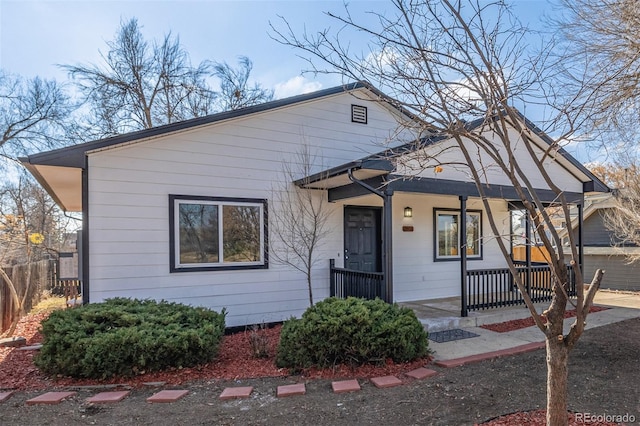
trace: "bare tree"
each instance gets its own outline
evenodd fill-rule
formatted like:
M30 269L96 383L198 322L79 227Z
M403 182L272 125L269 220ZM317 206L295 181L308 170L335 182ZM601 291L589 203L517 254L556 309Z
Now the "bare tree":
M640 169L636 160L620 162L622 161L618 159L612 162L588 164L588 167L591 172L608 185L611 189L621 190L631 185L633 185L638 176Z
M208 114L212 111L215 94L205 82L210 71L209 66L204 62L195 67L191 65L188 53L183 48L178 38L168 33L161 42L150 45L144 38L137 20L134 18L121 23L114 40L107 42L108 52L102 55L103 65L61 65L74 80L90 110L87 119L91 126L100 130L103 136L147 128Z
M63 217L53 201L42 187L26 175L22 173L16 183L9 183L0 189L0 238L3 243L0 252L0 264L9 264L26 263L30 260L38 260L48 257L47 253L54 253L62 239L65 225L69 219ZM30 241L35 235L39 241L35 244Z
M306 278L310 306L314 304L312 281L312 270L319 260L317 254L328 232L328 221L331 213L324 192L316 189L309 189L304 187L304 181L300 186L292 183L296 181L312 175L312 171L319 166L316 162L316 157L312 155L310 146L306 143L292 161L284 161L282 165L281 178L272 189L272 198L279 214L272 216L270 229L271 247L270 255L276 261L289 266L305 274Z
M248 83L252 65L248 58L240 57L240 68L235 69L224 63L216 63L206 60L196 65L192 65L188 54L178 38L169 33L159 42L148 42L143 36L137 18L121 23L114 40L107 42L108 53L101 53L103 64L61 65L75 81L89 112L86 118L88 125L82 128L84 139L108 136L152 127L210 114L222 110L235 109L270 100L273 92L261 88L257 83L251 88ZM217 92L210 84L210 77L220 78L221 92Z
M606 227L613 232L612 245L621 249L629 263L640 261L640 253L626 249L630 247L640 247L640 167L637 159L626 156L618 159L614 164L599 164L592 166L591 170L611 187L616 189L613 192L613 203L610 208L604 210L603 219Z
M604 219L606 226L614 233L614 239L613 244L618 247L623 249L627 247L640 247L640 176L635 172L626 182L626 186L622 189L616 190L614 207L604 212ZM628 263L640 261L640 253L633 251L628 252L624 251Z
M547 424L566 425L568 421L567 408L568 355L584 331L585 320L601 282L603 271L597 271L588 290L584 289L580 268L575 267L577 298L569 298L569 279L565 256L569 256L572 265L577 265L578 255L572 229L568 234L572 240L568 249L563 246L539 189L532 183L531 166L555 197L554 210L561 212L567 225L571 227L569 199L549 174L544 162L554 161L562 143L583 119L580 108L571 109L568 103L558 112L565 119L548 123L559 127L547 127L548 133L557 136L546 148L539 147L519 110L532 102L554 102L543 97L558 94L551 85L545 85L554 70L548 56L530 51L526 38L529 33L510 12L503 2L441 0L437 1L394 0L395 13L374 13L375 25L361 25L348 10L342 15L328 13L340 26L340 32L333 34L330 30L297 35L285 20L280 29L272 24L272 37L305 53L313 72L338 73L348 80L364 80L376 85L425 122L421 133L436 137L455 148L463 159L461 168L474 181L488 218L492 234L536 324L546 337L547 363ZM538 238L550 255L548 261L551 269L553 298L549 307L543 314L537 312L517 272L486 191L490 175L497 171L508 179L533 223ZM436 156L418 140L415 151L422 160L396 164L397 169L407 174L418 173L426 167L441 167ZM369 50L362 53L350 52L350 30L370 36ZM568 333L563 335L564 315L569 303L576 309L577 316ZM393 157L398 163L404 157Z
M549 28L559 31L562 49L553 54L558 58L559 70L557 86L572 94L576 93L575 98L569 97L566 101L574 106L573 110L584 117L581 126L581 138L590 140L600 158L605 154L613 158L613 163L628 164L628 155L637 157L640 153L637 142L640 136L637 125L640 108L638 101L640 94L640 3L634 0L561 0L559 10L548 20Z
M6 161L15 161L16 157L32 149L54 148L62 144L62 126L71 111L70 103L61 86L54 81L43 80L38 77L28 80L8 74L0 69L0 157L4 160L0 164L6 165Z
M588 120L593 127L592 131L603 132L613 131L617 127L627 127L631 123L637 123L640 106L637 101L640 97L640 4L635 0L562 0L560 13L554 14L551 24L560 30L565 48L560 54L564 65L564 84L582 96L578 105L589 110Z
M51 239L54 219L59 212L44 190L21 173L17 166L17 157L33 149L54 148L65 143L64 134L69 125L67 120L73 108L62 87L55 82L36 78L28 80L0 71L0 167L5 177L0 187L0 265L26 263L42 254L41 236L46 235ZM26 279L26 288L23 294L18 294L10 278L1 267L0 275L7 285L16 311L15 320L9 330L13 333L19 317L23 312L31 280L29 267ZM13 175L18 180L14 184Z
M220 81L220 92L218 100L220 110L233 110L254 105L268 101L273 99L273 90L264 89L257 82L250 86L249 79L253 65L249 58L245 57L238 58L239 68L233 68L225 62L221 63L215 63L213 69L213 73Z
M32 284L30 263L47 258L56 253L61 244L66 226L69 219L63 217L55 204L48 195L45 190L23 173L15 184L8 184L0 189L0 266L15 265L30 265L25 268L26 274L21 294L10 277L0 268L0 275L8 287L13 301L14 312L12 325L8 335L12 334L19 318L25 314L25 308Z

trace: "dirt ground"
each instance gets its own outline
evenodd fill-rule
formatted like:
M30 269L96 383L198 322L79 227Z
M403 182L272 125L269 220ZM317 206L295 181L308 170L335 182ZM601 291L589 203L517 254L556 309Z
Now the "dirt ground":
M0 425L223 425L415 425L473 425L506 413L542 408L545 404L545 355L543 349L531 353L447 369L428 366L439 371L439 375L428 379L408 381L398 388L378 389L366 380L360 380L362 388L358 393L332 394L330 380L316 379L306 381L307 395L282 398L275 397L276 386L304 381L298 377L265 378L236 381L215 380L192 382L180 387L191 392L178 402L167 404L148 404L145 399L162 388L134 389L129 397L118 403L105 405L89 405L84 400L102 390L80 389L76 396L58 405L46 406L26 406L25 401L43 391L20 391L0 405ZM575 412L596 415L634 415L637 423L640 419L640 370L638 363L640 356L640 318L587 330L571 355L569 409ZM232 386L254 386L250 399L220 401L218 397L224 388Z

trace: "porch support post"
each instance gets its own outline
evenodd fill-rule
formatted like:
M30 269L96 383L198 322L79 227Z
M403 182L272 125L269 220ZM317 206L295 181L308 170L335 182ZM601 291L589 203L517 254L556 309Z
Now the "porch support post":
M514 259L514 245L513 243L514 239L513 216L513 209L509 207L509 230L510 250L510 255L512 262Z
M583 204L577 204L578 216L578 258L579 268L583 271L583 260L584 253L583 255L584 250L583 243L583 220L584 222L583 213Z
M392 219L392 200L393 190L385 190L383 198L383 240L382 244L383 252L383 269L385 285L385 291L384 300L388 303L393 303L393 272L392 239L392 230L393 226Z
M384 192L374 188L353 176L353 171L350 167L347 171L347 175L352 182L383 199L383 218L382 223L383 229L382 254L383 260L382 264L384 284L383 295L383 299L388 303L393 303L393 291L392 238L392 202L393 190L387 188Z
M466 204L467 200L467 196L459 196L460 204L460 216L459 239L459 249L461 265L461 317L468 317L467 300L468 296L467 291L467 245L466 230L467 226L466 222L467 208Z
M335 259L330 259L330 297L335 297L336 295L336 286L334 270L335 266Z
M526 268L525 283L525 287L527 294L530 294L531 272L532 263L531 256L531 246L532 242L531 227L531 218L527 210L525 216L525 228L526 226L525 235L525 252Z
M90 303L90 296L89 251L90 247L89 238L89 176L88 159L85 154L84 167L81 172L82 186L82 228L80 245L81 249L81 253L79 253L79 260L80 264L79 269L82 291L82 299L83 305Z

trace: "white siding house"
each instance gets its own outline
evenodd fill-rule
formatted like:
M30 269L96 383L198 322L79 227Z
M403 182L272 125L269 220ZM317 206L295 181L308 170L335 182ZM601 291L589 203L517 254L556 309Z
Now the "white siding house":
M83 296L87 302L99 302L111 297L152 298L227 310L227 326L280 321L299 315L309 306L305 275L269 258L270 245L277 243L269 236L270 222L280 213L272 193L282 179L283 162L291 162L306 144L318 162L313 166L323 184L313 193L330 201L329 234L320 249L313 279L315 301L330 296L330 259L334 259L336 267L374 272L386 271L391 291L388 301L404 301L461 295L460 264L453 249L443 257L436 247L436 223L455 221L461 205L458 196L471 190L466 208L477 225L477 252L469 257L469 267L496 268L505 265L490 232L479 198L474 198L470 179L462 167L444 167L442 173L413 172L377 155L390 146L408 144L418 136L405 133L398 134L399 123L412 118L390 104L382 94L365 84L358 83L174 124L33 155L21 160L65 211L83 211ZM548 163L554 177L567 192L581 196L595 178L567 156ZM253 213L256 233L250 258L232 254L226 243L240 231L230 226L232 214ZM197 211L216 217L215 236L195 242L182 227L183 215ZM490 201L506 236L510 228L508 198L497 196ZM197 259L185 248L196 244L207 245L207 255ZM485 179L496 186L508 185L500 173L489 171ZM388 193L388 199L365 190L358 182L374 184L376 190ZM366 240L372 256L355 249ZM380 247L386 235L392 242L387 252ZM402 174L413 175L411 180L387 179ZM363 224L373 224L369 234L361 236ZM411 207L412 217L404 217L404 207ZM454 149L446 152L459 162ZM532 169L531 178L540 183ZM390 252L390 263L383 257ZM426 144L425 150L437 148Z

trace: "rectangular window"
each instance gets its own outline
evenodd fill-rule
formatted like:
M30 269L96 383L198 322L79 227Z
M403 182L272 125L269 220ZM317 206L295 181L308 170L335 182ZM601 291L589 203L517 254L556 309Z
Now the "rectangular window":
M459 226L460 222L460 211L452 210L435 210L434 214L435 218L435 227L436 231L435 240L435 260L451 260L460 258L459 250L460 242ZM481 224L482 220L480 211L467 211L466 220L466 228L465 239L466 251L468 259L478 259L482 257L481 242L482 237L481 228Z
M263 199L244 199L212 197L170 195L170 220L171 272L202 270L243 269L267 268L267 261L265 251L266 244L267 202Z

